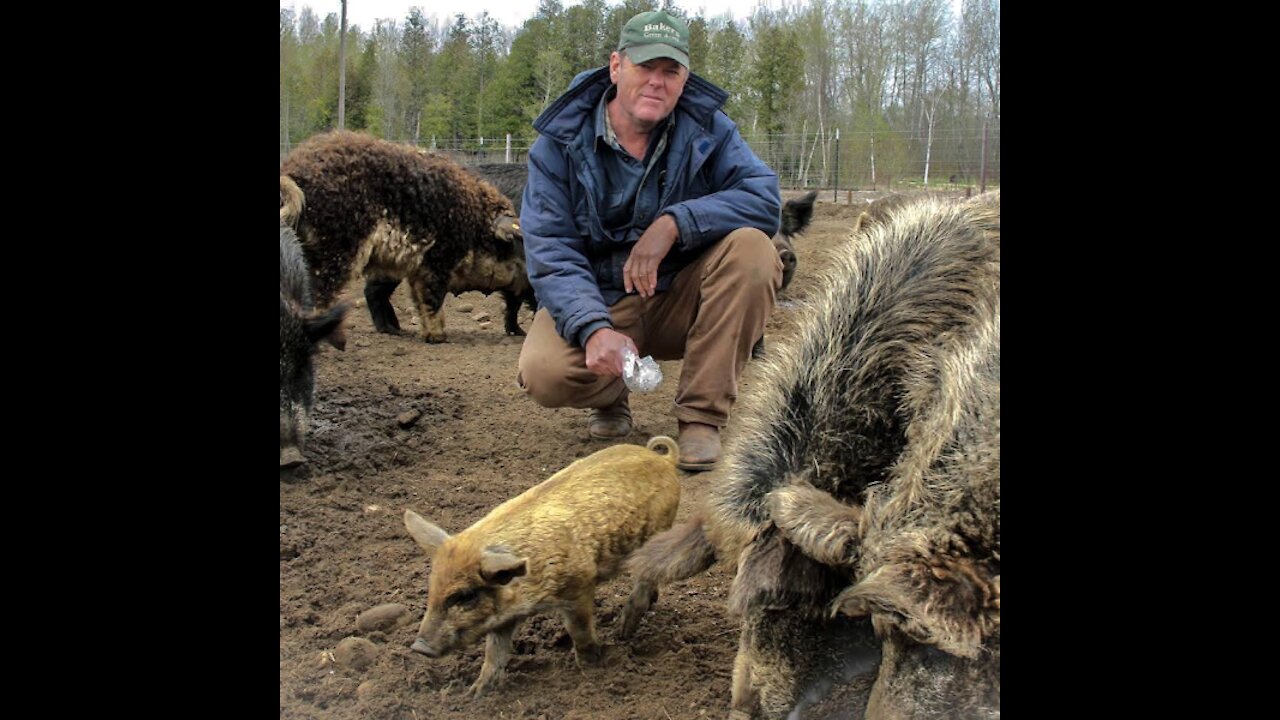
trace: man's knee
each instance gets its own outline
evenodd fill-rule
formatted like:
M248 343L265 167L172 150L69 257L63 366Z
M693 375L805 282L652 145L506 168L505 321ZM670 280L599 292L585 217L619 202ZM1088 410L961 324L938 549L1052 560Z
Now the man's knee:
M726 236L726 251L722 263L723 268L738 282L753 284L771 283L775 285L780 281L782 270L782 263L777 249L769 236L756 228L740 228Z
M551 353L541 355L523 352L518 362L517 385L539 405L549 408L572 407L605 407L617 398L617 391L611 398L600 399L609 392L610 379L597 376L582 365L576 364L561 354ZM625 386L618 380L619 391L625 391Z
M547 358L521 353L518 363L517 385L538 404L544 407L561 407L566 394L566 379L563 372L558 372L547 362Z

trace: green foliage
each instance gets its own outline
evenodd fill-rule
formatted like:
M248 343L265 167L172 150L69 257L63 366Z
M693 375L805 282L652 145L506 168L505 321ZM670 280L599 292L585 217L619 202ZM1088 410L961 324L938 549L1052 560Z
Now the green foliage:
M766 133L780 133L785 129L790 107L803 86L803 54L797 32L794 28L783 24L766 10L761 9L751 21L755 42L755 56L748 74L748 88L757 102L758 128Z
M348 60L349 76L353 80L348 83L345 113L346 126L351 129L366 130L370 128L369 114L378 67L376 42L371 38L366 44L357 66L353 68Z
M988 184L998 184L1000 83L1000 0L962 0L955 15L951 0L801 0L776 10L759 6L750 17L735 20L730 13L710 18L681 7L682 0L582 0L566 8L566 0L540 0L536 13L517 27L504 27L489 15L440 17L415 6L399 21L379 21L370 30L351 24L346 37L346 126L393 140L429 145L433 135L441 148L474 147L483 136L486 149L509 133L524 147L536 137L531 122L566 89L575 74L606 64L625 21L637 13L662 8L687 20L693 71L729 93L723 108L757 150L789 182L829 183L838 160L841 185L870 182L872 156L879 186L888 178L922 177L928 156L930 184L952 177L978 178L982 164L982 128L988 127ZM339 17L336 12L320 16L309 6L280 9L280 139L282 155L309 135L335 127L337 121ZM838 154L834 134L842 131Z
M420 144L425 145L429 139L434 138L438 140L451 138L454 128L454 122L456 114L453 100L442 93L431 93L427 98L423 108L419 139Z
M611 30L604 0L585 0L581 4L570 8L566 11L562 22L556 24L553 39L564 51L564 58L574 73L605 64L608 60L611 51L615 49L624 19Z
M721 21L711 37L705 63L701 65L694 55L690 58L698 73L728 92L730 96L724 107L725 112L742 126L746 120L746 94L745 73L747 65L747 40L736 23Z
M433 68L435 38L433 31L428 29L427 19L422 15L421 8L414 6L406 18L399 48L398 65L407 89L407 95L401 108L401 132L413 138L418 138L422 111L431 88L430 72Z
M694 64L693 58L699 58L702 62L709 56L709 38L707 21L699 16L687 21L689 28L689 47L690 63Z

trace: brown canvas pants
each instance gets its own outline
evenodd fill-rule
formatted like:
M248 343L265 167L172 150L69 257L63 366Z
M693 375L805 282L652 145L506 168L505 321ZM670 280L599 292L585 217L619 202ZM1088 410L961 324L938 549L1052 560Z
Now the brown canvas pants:
M685 359L675 397L675 416L678 420L724 427L737 394L738 381L755 342L762 336L781 284L783 266L771 239L759 230L744 227L725 236L677 274L669 290L647 298L631 293L609 308L614 329L632 338L642 358L648 354L659 360ZM595 374L586 368L584 349L567 343L555 330L555 322L544 307L537 312L523 344L518 363L517 384L543 407L604 408L613 404L628 391L622 379Z

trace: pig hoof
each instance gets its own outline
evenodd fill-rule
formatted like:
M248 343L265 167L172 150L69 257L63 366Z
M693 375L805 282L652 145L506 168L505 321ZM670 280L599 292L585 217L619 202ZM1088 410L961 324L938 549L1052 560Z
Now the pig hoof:
M491 690L502 684L504 676L496 674L486 679L478 679L465 691L464 696L470 699L478 699Z
M431 336L426 336L423 338L424 342L431 344L436 344L448 342L445 335L433 335Z
M637 629L644 612L633 611L629 608L623 610L620 634L620 639L627 639L631 637Z
M525 336L526 334L524 331L518 328L513 329L506 330L506 334L512 336Z
M599 643L581 648L575 648L575 656L579 665L596 665L600 664L604 657L604 647Z
M304 464L306 461L301 452L294 445L281 450L280 455L280 469L285 470L292 469Z

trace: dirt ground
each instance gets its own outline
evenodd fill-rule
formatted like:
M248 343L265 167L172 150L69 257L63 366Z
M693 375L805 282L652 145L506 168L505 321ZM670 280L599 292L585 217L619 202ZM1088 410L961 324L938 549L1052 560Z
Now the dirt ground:
M427 346L410 335L375 334L362 298L363 282L352 282L343 296L357 304L349 316L346 352L325 348L316 358L316 400L304 467L280 477L280 717L287 718L430 720L576 718L681 720L727 716L739 625L724 608L734 569L719 564L707 573L666 587L630 643L618 642L616 620L630 589L626 573L597 590L597 630L608 651L600 666L577 667L561 618L535 615L520 626L505 686L474 702L461 695L479 673L484 644L438 660L409 652L425 607L429 560L406 533L401 517L408 507L451 532L459 532L505 501L580 458L610 445L587 436L585 410L541 408L517 389L513 379L522 338L503 334L501 296L469 293L446 300L447 343ZM855 192L852 205L821 195L812 226L795 240L799 263L794 282L782 296L766 331L766 343L782 343L795 326L795 299L810 289L827 253L845 238L861 203L885 193ZM642 445L654 434L677 435L670 410L681 361L660 362L664 380L654 393L631 395L636 430L624 441ZM805 718L861 717L872 676L856 677L806 712ZM718 473L681 474L680 522L698 505ZM386 604L404 605L401 625L361 630L355 622L362 612ZM418 329L405 286L391 299L406 331ZM754 363L747 367L740 395L749 392L755 378ZM532 315L522 307L520 322L527 329Z

